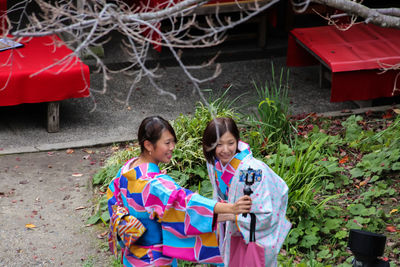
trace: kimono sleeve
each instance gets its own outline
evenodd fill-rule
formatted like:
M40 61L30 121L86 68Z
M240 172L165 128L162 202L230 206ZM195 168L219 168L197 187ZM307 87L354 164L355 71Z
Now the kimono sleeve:
M288 188L285 182L267 166L262 167L262 180L259 182L252 185L253 194L251 195L253 203L252 206L252 211L256 216L256 241L267 247L272 251L278 253L281 246L290 228L290 223L285 219L288 196ZM246 242L249 242L250 221L251 217L250 216L236 215L236 223L237 227L243 236Z
M123 205L120 188L119 185L122 169L122 167L118 172L116 176L110 183L107 189L107 201L110 218L113 216L113 207L114 205L122 207Z
M216 218L214 218L214 208L217 202L201 196L181 187L167 177L152 180L144 190L143 196L146 210L151 214L158 217L162 227L163 245L163 254L170 257L185 260L204 263L221 263L222 259L220 255L216 233Z
M143 191L143 201L145 209L153 216L157 216L162 224L163 228L168 228L175 232L176 235L182 236L192 236L204 233L209 233L215 231L214 216L214 208L217 202L201 196L191 191L181 187L177 184L168 175L161 175L147 184Z

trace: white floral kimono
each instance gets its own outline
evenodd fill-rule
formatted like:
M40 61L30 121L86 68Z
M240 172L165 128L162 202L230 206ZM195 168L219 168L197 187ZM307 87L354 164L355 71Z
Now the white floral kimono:
M250 167L254 173L254 184L250 186L253 192L251 195L252 200L252 207L251 212L256 215L256 233L255 231L256 242L262 245L265 250L265 255L266 267L277 266L277 256L291 226L290 222L285 217L288 199L288 188L285 182L264 163L258 160L253 157L248 144L239 141L238 147L239 151L225 167L217 159L215 165L207 164L208 173L214 190L214 199L231 203L236 202L240 197L244 195L243 190L245 186L245 175ZM224 259L225 266L229 266L231 235L241 235L247 244L249 242L250 220L250 216L245 217L241 214L236 216L236 222L229 221L220 225L220 249Z

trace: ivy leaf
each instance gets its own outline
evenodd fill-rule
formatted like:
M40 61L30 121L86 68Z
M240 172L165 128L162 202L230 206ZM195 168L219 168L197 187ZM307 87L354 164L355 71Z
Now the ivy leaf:
M298 243L298 239L300 236L299 231L296 230L298 229L293 229L290 233L288 237L287 238L287 242L290 244L296 244Z
M354 168L350 170L350 173L354 178L363 177L365 172L359 168Z
M338 219L329 219L325 221L324 225L321 229L322 232L328 235L331 230L339 228L341 224L342 220Z
M392 170L396 171L399 170L400 170L400 162L395 162L392 166Z
M361 215L364 211L366 209L364 205L360 204L350 204L348 207L349 212L353 215Z
M328 183L327 187L326 185L326 190L333 190L335 187L334 183Z
M346 231L340 231L338 232L333 236L338 239L343 239L348 237L348 232Z
M331 257L331 254L329 249L323 249L325 250L321 250L317 255L318 258L322 259L326 259Z
M359 136L361 136L362 128L357 123L358 121L362 121L363 118L360 116L356 116L352 115L345 121L341 124L346 128L345 140L349 142L351 142L357 140L358 140Z
M371 208L366 208L362 210L361 211L360 215L364 216L368 216L376 214L376 208L374 207L369 207Z
M379 176L375 175L373 177L372 175L371 182L375 182L375 181L379 180Z
M308 235L304 236L300 244L302 247L306 248L310 248L314 245L316 245L320 242L318 241L321 239L314 234L312 235Z

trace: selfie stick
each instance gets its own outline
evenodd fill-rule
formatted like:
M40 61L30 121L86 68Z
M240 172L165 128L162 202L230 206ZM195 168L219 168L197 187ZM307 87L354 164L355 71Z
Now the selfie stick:
M245 180L245 186L243 190L244 195L246 195L250 196L253 192L250 186L254 183L255 179L255 173L252 168L248 168ZM247 217L247 213L245 213L242 215L246 218ZM249 172L251 177L252 176L250 180L249 179Z

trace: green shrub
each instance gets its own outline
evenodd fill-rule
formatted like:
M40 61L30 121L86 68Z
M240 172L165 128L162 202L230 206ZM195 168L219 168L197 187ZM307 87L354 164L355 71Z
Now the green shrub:
M273 64L272 67L272 81L266 83L262 86L257 86L254 82L258 97L256 101L257 108L255 112L247 116L242 122L249 128L244 133L244 138L249 144L253 148L253 152L256 156L261 155L265 155L271 151L275 151L280 142L289 143L290 141L290 131L291 125L288 119L289 114L288 111L289 106L288 89L288 71L286 74L286 82L284 78L285 74L284 69L281 69L279 80L276 79Z

